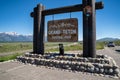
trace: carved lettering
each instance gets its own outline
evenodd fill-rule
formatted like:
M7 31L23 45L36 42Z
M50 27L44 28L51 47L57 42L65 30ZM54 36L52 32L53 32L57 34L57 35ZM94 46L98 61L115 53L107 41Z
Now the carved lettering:
M78 20L75 18L71 18L69 19L58 20L50 21L48 23L48 42L73 42L78 41Z

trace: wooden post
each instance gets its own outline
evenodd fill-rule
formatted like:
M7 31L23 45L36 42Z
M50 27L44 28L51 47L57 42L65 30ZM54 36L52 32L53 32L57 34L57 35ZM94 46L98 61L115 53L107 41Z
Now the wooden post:
M95 0L87 0L90 2L88 2L90 6L91 4L92 10L92 15L91 13L90 18L88 18L89 32L89 34L91 34L89 37L90 40L89 45L89 57L95 58L96 56L96 17L95 4Z
M59 53L60 55L64 55L64 48L63 44L59 44Z
M88 18L84 12L83 13L83 57L87 57L89 55L88 50ZM82 0L83 2L83 9L86 5L87 7L87 1L86 0Z
M37 18L37 8L35 7L33 12L31 13L31 17L33 17L33 23L34 21L33 26L34 26L33 29L33 53L37 53L37 42L38 38L37 40L38 36L37 37L38 32L37 29L38 31L38 27L37 23L38 25L37 21L38 23Z
M42 4L38 4L37 7L37 21L38 25L37 23L38 27L38 31L37 38L38 36L37 41L37 54L42 54L43 56L44 52L44 22L45 18L42 14L43 9L44 11L44 6Z
M83 0L83 7L84 5L83 12L83 57L94 57L92 58L96 57L96 28L95 13L95 0ZM84 10L85 9L87 10ZM87 11L89 12L86 12Z
M31 17L35 18L34 19L34 25L33 38L33 53L40 54L42 54L43 56L44 52L44 22L45 18L43 14L42 16L42 11L44 10L44 6L40 4L38 4L37 7L34 8L34 12L31 13Z

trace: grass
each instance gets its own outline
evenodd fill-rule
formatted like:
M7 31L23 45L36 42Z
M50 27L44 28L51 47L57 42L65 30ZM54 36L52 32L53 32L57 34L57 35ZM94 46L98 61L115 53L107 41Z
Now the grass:
M13 42L11 43L0 43L0 53L9 52L14 51L18 51L23 50L32 49L32 42Z
M101 43L105 43L103 44L107 46L109 42L113 42L116 46L120 46L120 40L117 40L113 41L105 41Z
M0 53L10 52L17 51L28 50L33 48L32 45L33 45L32 42L15 42L11 43L0 43ZM63 43L64 45L64 50L67 51L71 50L69 51L74 50L83 50L82 43L81 45L79 41L76 45L73 45L67 46L65 45L72 44L71 42L65 42ZM55 47L60 46L58 44L60 43L55 43L51 42L53 43L48 42L46 43L45 44L45 51L48 52L59 51L59 49L57 48L50 48L55 46L57 46ZM100 42L99 43L98 42L96 46L97 48L98 49L103 49L104 47L104 43Z
M12 43L0 43L0 53L11 52L16 51L20 51L25 50L32 49L32 42L14 42ZM68 42L64 43L63 42L64 48L65 49L63 50L68 51L83 50L82 44L83 46L83 44L79 42L77 44L72 44L72 43ZM52 47L56 46L60 46L58 44L60 43L50 43L49 42L45 43L46 50L44 51L46 52L56 52L57 51L58 53L59 49L60 48L55 47L57 48L52 48ZM22 53L19 52L17 53L15 53L11 55L4 56L0 56L0 62L3 62L4 61L16 59L16 57L24 53L20 52ZM104 49L104 43L102 42L100 42L96 44L97 51L99 49ZM73 45L70 45L69 44L71 44ZM70 46L66 46L68 45L69 45ZM51 48L49 48L50 46Z
M116 40L115 42L114 40L115 45L120 46L120 40Z
M78 50L82 50L82 46L77 44L77 45L64 46L64 50L67 51L73 51ZM59 51L59 48L50 48L52 49L47 49L46 52L50 52Z
M70 51L68 50L72 51L77 50L82 50L82 48L83 50L82 45L78 44L74 45L67 46L65 47L65 51Z
M45 44L46 47L57 46L59 46L57 45L61 42L47 42ZM62 42L65 46L66 45L73 43L71 42Z
M0 56L0 62L2 62L15 59L18 58L16 57L22 55L24 53L18 53L14 54L5 56Z
M97 42L96 47L97 50L104 49L104 43L102 42Z
M67 51L72 51L79 50L83 50L83 48L82 44L79 44L79 43L75 45L65 46L64 45L64 50ZM97 50L104 49L104 43L100 42L99 41L96 45L96 48ZM59 48L53 48L46 50L46 52L54 52L59 51Z

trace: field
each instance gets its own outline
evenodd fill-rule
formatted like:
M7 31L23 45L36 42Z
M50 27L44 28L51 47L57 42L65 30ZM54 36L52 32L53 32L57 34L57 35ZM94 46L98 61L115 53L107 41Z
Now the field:
M15 51L18 51L23 50L32 49L32 43L30 42L13 42L11 43L0 43L0 53L9 52L13 51L11 52Z
M12 43L0 43L0 55L1 53L12 52L19 51L30 50L34 47L31 46L33 45L32 42L14 42ZM67 42L66 43L62 43L64 46L65 51L78 50L82 50L83 48L82 47L82 43L78 42L75 43ZM58 51L59 49L58 50L59 44L60 43L51 43L47 42L46 44L45 42L45 50L46 52L51 51ZM97 43L96 47L98 48L96 49L103 49L104 48L104 44L102 42L100 43L101 42Z
M31 50L33 47L32 48L33 44L32 42L14 42L16 43L12 42L14 43L0 43L0 54L3 53L10 52L19 51L23 50L21 51L26 50ZM64 46L65 51L78 50L83 50L82 45L82 43L78 42L74 43L66 42L67 43L62 43ZM51 51L55 51L59 50L58 47L59 47L59 43L51 43L47 42L46 44L45 42L45 50L46 52ZM100 42L98 44L97 42L96 48L99 49L103 49L104 47L104 43Z
M78 42L74 43L63 43L64 47L64 50L67 51L72 51L79 50L83 50L83 44L81 42ZM52 49L52 47L48 49L47 50L48 46L46 46L46 52L52 52L56 51L54 52L59 51L58 43L53 46L57 46L55 47L53 47ZM99 50L100 49L104 49L104 43L102 42L98 42L96 45L96 49ZM49 45L49 43L45 43L48 45Z
M16 59L16 57L22 55L22 53L18 53L14 54L5 56L0 56L0 62L6 61L14 59Z
M0 43L0 62L8 60L14 59L19 55L21 55L28 51L32 51L33 47L33 43L31 42L10 42L12 43L8 42L10 43L6 42L8 43ZM83 45L81 42L72 43L70 42L65 42L67 43L62 43L64 46L64 50L67 51L82 50L83 50L82 44ZM51 43L47 42L46 44L45 42L45 53L50 52L59 52L59 43ZM96 48L99 49L104 49L104 45L101 41L101 43L97 43Z
M17 52L18 53L22 51L28 50L32 50L33 48L33 43L31 42L7 42L5 43L0 43L0 54L8 53L13 52ZM77 50L83 50L82 46L83 46L82 42L74 42L76 43L69 42L65 42L61 44L65 45L64 46L64 50L66 51ZM49 52L50 50L50 52L55 51L59 51L59 47L58 49L60 43L56 42L55 43L51 42L46 42L44 48L45 46L45 52ZM103 49L105 45L107 45L108 42L97 42L96 47L97 51L99 49ZM114 42L116 46L120 46L120 40L116 41L114 41Z

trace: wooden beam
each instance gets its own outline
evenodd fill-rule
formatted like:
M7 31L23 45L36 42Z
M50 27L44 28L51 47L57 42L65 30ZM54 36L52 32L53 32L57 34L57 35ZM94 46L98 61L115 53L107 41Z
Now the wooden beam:
M104 7L104 3L102 2L96 2L95 5L95 9L99 10L97 9L103 9Z
M65 13L72 12L83 11L83 7L85 7L81 4L77 4L79 5L68 6L59 8L50 9L42 11L42 14L45 15L49 15L56 14ZM96 2L95 5L95 9L102 9L104 5L103 6L103 2Z

